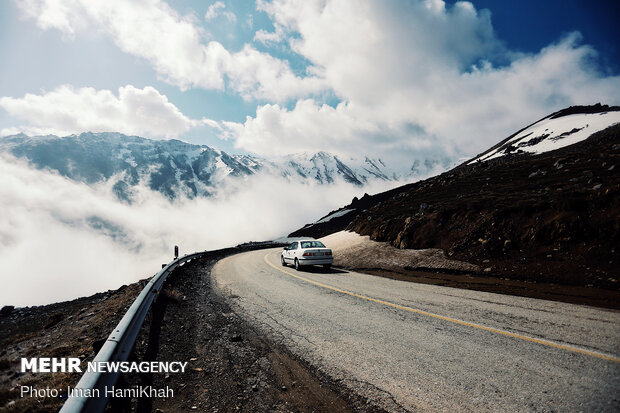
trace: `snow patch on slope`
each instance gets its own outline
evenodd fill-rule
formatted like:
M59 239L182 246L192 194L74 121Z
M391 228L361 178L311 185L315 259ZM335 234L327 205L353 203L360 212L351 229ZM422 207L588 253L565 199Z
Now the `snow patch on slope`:
M539 154L558 149L583 141L593 134L620 122L620 111L569 115L556 118L546 118L525 129L499 147L473 159L469 164L479 161L485 161L514 153L520 153Z
M345 209L338 211L331 214L315 222L314 224L318 224L328 222L333 219L336 218L343 216L348 213L352 211L354 211L354 209Z

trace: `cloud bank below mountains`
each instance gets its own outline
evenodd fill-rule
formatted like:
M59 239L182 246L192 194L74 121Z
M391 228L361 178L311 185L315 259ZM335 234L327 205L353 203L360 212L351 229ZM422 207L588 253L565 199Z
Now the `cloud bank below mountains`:
M179 245L182 253L227 247L246 241L273 239L284 235L349 202L355 196L360 196L359 188L344 183L322 186L301 185L277 178L253 176L221 190L214 198L182 199L171 202L161 194L143 186L135 187L134 203L130 205L118 201L112 190L112 180L91 186L70 180L52 172L33 169L25 162L1 154L0 162L0 208L3 212L0 218L0 282L12 288L0 290L0 305L37 305L75 298L118 287L151 276L159 270L161 264L171 261L173 245ZM377 183L367 191L382 191L400 183Z

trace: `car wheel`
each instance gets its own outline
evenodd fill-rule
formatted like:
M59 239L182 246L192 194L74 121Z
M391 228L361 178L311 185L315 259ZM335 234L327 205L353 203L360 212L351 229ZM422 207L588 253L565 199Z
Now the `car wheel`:
M281 256L281 264L282 266L286 266L287 265L283 256Z
M329 269L330 271L331 265L332 264L324 264L323 266L324 270L328 271Z
M296 270L299 270L300 268L299 262L297 258L295 258L294 265Z

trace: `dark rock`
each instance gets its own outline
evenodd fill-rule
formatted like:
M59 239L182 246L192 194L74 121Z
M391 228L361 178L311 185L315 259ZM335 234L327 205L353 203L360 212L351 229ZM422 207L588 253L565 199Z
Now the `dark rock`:
M0 310L0 316L7 316L12 314L15 309L15 307L11 305L5 305L7 306L3 306Z
M92 346L95 353L98 353L107 340L108 339L103 338L101 339L100 339L93 341Z

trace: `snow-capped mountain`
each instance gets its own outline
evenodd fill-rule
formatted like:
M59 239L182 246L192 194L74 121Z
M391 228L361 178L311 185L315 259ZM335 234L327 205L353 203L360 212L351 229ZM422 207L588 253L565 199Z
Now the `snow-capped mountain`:
M471 160L469 164L481 161L486 161L512 154L539 154L558 149L583 141L593 134L620 122L620 107L610 107L599 104L587 107L571 107L552 114L523 129Z
M219 181L227 176L238 176L254 174L262 166L252 158L247 156L232 156L205 146L192 145L179 141L154 141L134 136L127 136L117 133L85 133L61 138L54 135L31 137L22 134L0 138L0 150L8 152L19 158L25 158L34 166L40 169L50 169L76 181L92 184L111 179L115 181L114 190L119 199L131 200L131 187L142 182L147 184L151 189L162 193L170 198L174 198L182 193L189 197L208 196Z
M397 180L400 175L391 169L380 159L371 159L367 157L360 159L350 158L342 160L337 156L324 152L319 152L315 154L304 153L280 157L267 162L267 165L286 177L310 179L322 184L334 182L337 177L341 177L347 182L357 185L362 185L374 179L388 180Z
M462 159L446 172L419 182L414 185L423 185L436 179L444 186L447 181L442 181L442 177L456 170L469 172L477 167L490 167L486 162L491 160L515 161L524 156L533 156L575 145L586 140L594 135L615 125L620 125L620 107L599 104L587 106L572 106L556 112L523 128L484 152L470 159ZM289 236L306 236L321 237L345 228L361 210L368 209L395 195L401 196L404 189L396 188L389 191L360 199L354 199L352 203L334 211L294 232ZM415 161L411 169L414 170L421 166L429 171L437 165L437 161L426 160L422 166L419 161ZM546 175L545 171L534 169L528 174L530 178L539 174ZM482 175L485 182L492 179L486 172ZM562 169L562 162L554 163L554 168ZM612 163L608 170L612 172L615 167ZM446 194L453 194L455 190L451 189Z
M73 180L90 184L112 180L115 194L119 199L130 201L132 197L132 186L145 183L151 189L162 193L172 200L181 195L189 197L207 197L228 180L259 174L265 174L305 183L330 184L340 180L359 186L374 180L395 180L403 176L387 166L381 159L342 159L335 155L324 152L299 154L270 159L244 155L234 155L203 145L195 145L176 140L152 140L135 136L128 136L118 133L85 133L61 138L53 135L31 137L21 134L0 138L0 152L7 152L16 157L25 159L38 169L49 169Z

